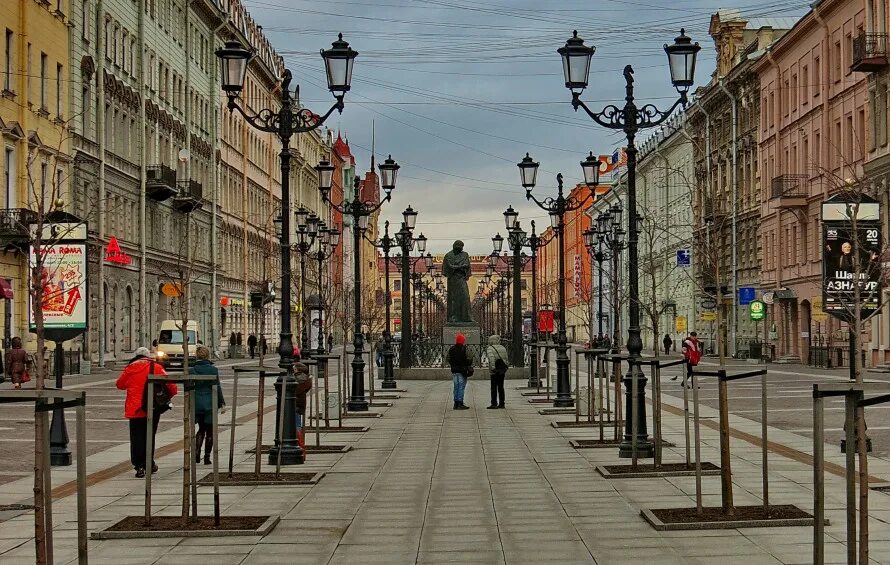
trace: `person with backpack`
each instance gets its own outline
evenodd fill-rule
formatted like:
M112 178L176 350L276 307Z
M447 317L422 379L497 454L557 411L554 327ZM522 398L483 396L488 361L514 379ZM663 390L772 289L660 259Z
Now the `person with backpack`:
M493 335L488 338L488 345L486 352L490 374L491 392L491 405L486 408L491 409L501 409L505 408L505 395L504 382L508 368L507 359L508 357L506 349L501 343L500 336Z
M463 410L470 408L463 403L467 379L472 376L474 371L473 364L473 355L467 348L465 344L466 340L464 334L458 333L455 338L455 345L451 346L447 354L447 358L453 377L453 390L454 410Z
M701 345L697 338L697 333L693 331L682 341L682 350L686 363L686 371L682 383L683 386L691 386L691 381L689 381L693 371L693 367L697 366L701 360L702 354ZM677 380L675 375L671 380Z
M163 366L150 358L150 351L145 347L139 347L116 381L116 388L126 391L124 415L129 421L130 451L131 462L136 472L136 478L144 478L146 469L147 401L153 401L153 411L152 434L156 434L161 414L170 408L170 400L179 392L175 383L164 383L164 386L154 385L154 399L148 399L148 375L166 375ZM153 460L150 472L155 473L159 469ZM153 439L153 448L157 444Z

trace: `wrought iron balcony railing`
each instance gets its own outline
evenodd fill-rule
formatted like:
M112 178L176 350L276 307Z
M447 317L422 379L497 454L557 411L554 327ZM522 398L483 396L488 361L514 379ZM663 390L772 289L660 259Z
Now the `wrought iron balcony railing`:
M160 164L146 166L146 192L148 197L158 202L166 200L178 194L177 179L176 171L166 165Z
M852 42L852 57L851 70L862 72L874 72L885 68L888 64L888 33L870 33L862 31Z

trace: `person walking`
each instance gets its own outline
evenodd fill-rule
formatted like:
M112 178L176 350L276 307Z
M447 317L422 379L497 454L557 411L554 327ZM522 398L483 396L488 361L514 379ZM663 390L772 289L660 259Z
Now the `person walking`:
M673 342L673 341L669 334L665 334L664 338L663 339L663 343L666 356L668 353L669 355Z
M464 397L467 379L473 374L473 355L467 348L465 344L466 340L464 334L458 333L455 338L455 345L451 346L447 354L447 358L453 377L453 409L458 410L470 409L464 403Z
M29 358L28 354L22 347L22 342L20 337L14 337L11 341L12 348L7 355L6 360L5 370L10 379L13 384L15 389L21 389L22 384L29 381L28 366Z
M265 335L262 335L259 339L259 349L260 351L262 356L266 356L268 351L268 346L267 341Z
M249 354L251 358L255 357L256 348L257 344L257 337L252 333L248 338L247 343L249 350Z
M693 371L693 367L697 366L701 359L702 353L701 343L697 340L697 332L693 331L682 341L682 349L683 355L686 361L685 365L686 369L682 383L683 386L692 387L690 379ZM676 375L671 380L676 380Z
M374 343L375 357L376 366L379 368L383 367L384 361L385 338L382 334Z
M138 478L144 477L146 468L147 402L157 400L146 398L148 389L147 384L149 374L166 375L163 366L150 358L150 351L145 347L139 347L116 381L116 388L126 391L124 410L124 416L129 422L130 448L131 462ZM156 433L161 414L169 408L169 404L165 407L154 406L152 428L153 439ZM164 383L166 395L169 399L177 394L178 389L175 383ZM153 460L150 472L155 473L159 469ZM156 394L159 386L155 385ZM154 439L152 445L156 447Z
M334 336L332 332L330 332L327 337L327 349L329 354L332 353L334 346Z
M501 409L505 408L505 395L504 382L508 368L507 359L508 357L506 349L502 344L500 337L496 335L493 335L488 338L488 346L486 349L486 354L490 375L491 397L491 404L486 408L491 409Z
M212 427L213 411L220 408L224 410L225 404L222 388L218 378L218 368L210 360L210 350L204 345L196 347L196 360L189 368L189 373L195 375L211 375L217 377L216 381L202 381L195 383L194 391L195 397L195 420L198 427L195 438L195 450L194 454L196 463L201 462L201 448L203 443L205 447L204 456L204 465L211 464L211 455L214 439ZM212 386L217 386L217 407L212 406Z

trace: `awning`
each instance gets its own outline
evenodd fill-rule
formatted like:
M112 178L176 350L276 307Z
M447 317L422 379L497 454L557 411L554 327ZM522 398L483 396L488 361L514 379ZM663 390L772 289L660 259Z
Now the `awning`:
M10 299L10 300L14 298L14 293L11 284L10 280L0 277L0 298L6 299Z

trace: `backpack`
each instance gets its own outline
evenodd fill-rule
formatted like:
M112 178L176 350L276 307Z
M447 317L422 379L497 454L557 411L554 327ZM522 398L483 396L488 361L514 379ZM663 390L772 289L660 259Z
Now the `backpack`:
M702 353L700 348L697 342L689 339L684 342L687 350L687 359L690 365L694 366L698 365L702 357Z
M498 351L495 348L495 352L498 356L494 363L492 370L493 373L499 376L506 375L508 368L507 364L501 357Z
M157 386L157 382L153 391L153 413L160 414L170 409L170 402L172 398L168 390L166 385ZM148 387L148 376L147 377L143 392L141 409L147 413ZM148 375L155 375L154 370L155 362L151 360Z

